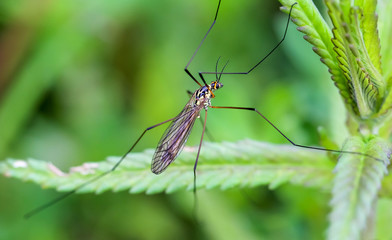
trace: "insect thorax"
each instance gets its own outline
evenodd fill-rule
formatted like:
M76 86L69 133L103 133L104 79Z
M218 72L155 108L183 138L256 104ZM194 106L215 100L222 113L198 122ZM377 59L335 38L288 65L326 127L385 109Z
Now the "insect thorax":
M224 85L217 81L213 81L210 85L206 86L203 86L199 89L197 91L195 95L196 99L195 101L195 105L198 106L204 105L204 108L207 108L211 106L211 98L213 98L213 92L218 89L222 87Z
M196 97L195 104L196 106L200 106L204 105L204 108L208 108L211 104L210 102L211 96L211 92L205 85L198 90L197 91L195 95Z

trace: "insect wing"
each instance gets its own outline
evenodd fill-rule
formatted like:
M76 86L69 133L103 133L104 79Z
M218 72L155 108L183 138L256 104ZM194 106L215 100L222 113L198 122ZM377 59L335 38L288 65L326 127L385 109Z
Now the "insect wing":
M194 94L185 107L177 117L177 118L172 121L170 125L166 130L159 142L155 152L152 160L151 169L153 173L158 174L162 173L168 166L171 163L175 160L182 150L189 136L194 124L196 119L199 115L202 108L201 106L194 106L195 97Z

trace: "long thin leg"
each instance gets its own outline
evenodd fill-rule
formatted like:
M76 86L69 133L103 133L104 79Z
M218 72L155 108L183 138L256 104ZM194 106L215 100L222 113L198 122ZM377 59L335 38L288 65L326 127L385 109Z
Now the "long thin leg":
M196 171L199 157L203 140L204 134L206 128L207 114L207 110L205 110L205 117L204 122L203 129L200 142L198 149L198 150L195 162L193 171L194 175L194 183L193 181L194 188L193 186L194 200L195 205L194 210L195 215L196 217L197 208L197 204L196 187L196 177L197 179Z
M295 4L296 6L297 2L296 1L293 5L292 3L290 10L286 25L284 33L282 38L272 50L267 54L255 65L247 71L245 72L218 72L220 73L214 72L199 72L199 74L202 80L204 81L203 74L228 74L245 75L249 74L251 72L257 67L274 52L281 44L285 39L287 32L290 20L292 10Z
M134 148L138 143L147 131L148 131L163 124L171 121L177 118L178 116L175 117L167 120L160 123L154 125L150 127L146 128L136 141L130 148L121 158L110 170L99 175L85 182L77 187L73 190L58 197L47 203L36 208L24 215L24 218L29 218L47 208L59 202L75 193L80 189L92 183L114 171L121 163L125 158Z
M202 85L196 79L189 71L188 68L190 64L193 60L200 48L204 42L209 33L213 27L216 21L218 15L219 9L221 2L221 0L219 0L215 16L213 22L205 35L195 51L185 67L185 72L201 87ZM207 84L204 79L202 79L205 86L207 86Z
M199 156L201 148L201 147L203 140L205 130L207 118L207 109L205 112L205 117L204 122L203 129L200 142L198 150L197 155L195 162L193 172L194 170L194 188L193 190L195 194L196 192L196 172Z
M326 151L336 153L343 153L354 154L368 157L381 162L384 163L384 160L375 157L364 153L348 151L330 149L326 148L312 146L308 146L299 144L297 144L280 131L281 130L277 127L269 120L255 108L241 107L237 107L217 106L210 106L211 108L222 109L233 109L244 110L253 111L257 113L276 130L289 142L294 146L304 148L322 151Z

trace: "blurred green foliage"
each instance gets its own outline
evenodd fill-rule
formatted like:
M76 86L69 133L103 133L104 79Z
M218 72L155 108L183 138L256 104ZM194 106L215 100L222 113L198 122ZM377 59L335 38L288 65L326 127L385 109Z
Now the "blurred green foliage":
M186 90L194 90L197 86L182 70L211 23L217 1L164 1L120 0L50 1L2 0L0 4L0 156L2 160L8 157L24 159L33 158L50 161L64 170L84 162L103 160L109 155L121 156L145 128L175 116L189 99ZM214 190L199 192L199 216L202 224L196 227L192 218L193 196L188 192L169 195L160 194L151 196L107 193L98 196L91 194L74 196L27 221L21 219L24 213L58 195L52 191L44 191L35 186L10 179L0 178L0 239L259 239L321 239L326 228L329 194L312 189L284 186L273 192L264 187L248 190L232 190L225 192ZM256 107L295 141L302 144L318 145L317 127L322 126L339 145L345 137L343 104L325 68L294 26L290 26L288 36L282 47L249 76L223 76L224 88L217 93L212 105ZM222 62L230 60L227 71L246 71L271 49L282 36L287 16L279 12L279 2L250 0L244 1L223 0L217 24L189 68L192 73L214 70L217 59L221 55ZM216 141L232 141L248 138L276 143L286 143L284 139L254 113L219 110L212 109L209 113L208 128ZM163 126L150 132L138 145L136 151L155 146L164 130ZM187 145L196 145L200 138L201 126L197 123Z

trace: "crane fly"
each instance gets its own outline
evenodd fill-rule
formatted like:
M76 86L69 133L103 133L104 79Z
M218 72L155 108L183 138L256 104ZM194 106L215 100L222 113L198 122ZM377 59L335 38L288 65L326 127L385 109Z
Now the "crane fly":
M159 142L153 157L151 167L152 172L156 174L160 174L167 168L170 163L174 161L183 149L193 127L195 120L200 117L200 113L202 109L207 110L211 105L211 100L214 91L224 86L218 79L207 86L203 86L194 93L193 94L188 102L180 113L172 122L163 135ZM202 130L205 130L204 126Z
M219 58L216 67L215 72L199 72L198 74L203 84L200 83L191 73L188 68L208 35L215 24L221 3L221 0L219 0L214 19L211 25L188 62L184 70L187 74L195 83L199 85L199 89L194 92L182 111L175 117L154 125L145 129L139 137L131 147L110 170L99 175L80 185L73 190L25 214L25 218L28 218L55 204L89 184L101 178L115 170L149 130L169 122L171 123L164 133L158 144L152 160L151 171L156 174L162 173L178 156L185 145L196 120L200 116L200 112L204 109L205 113L203 124L203 129L193 170L194 175L193 188L194 193L196 193L196 170L205 131L206 131L207 113L209 108L218 109L231 109L252 111L257 113L260 116L293 146L310 149L338 153L355 154L371 158L378 161L384 162L383 160L364 153L349 151L336 150L319 147L302 145L296 143L289 138L266 117L255 108L249 107L215 106L211 105L211 99L215 97L214 92L224 86L220 81L221 76L225 74L242 75L249 74L274 52L281 44L284 40L286 36L292 11L297 2L291 5L283 36L279 42L259 61L250 70L243 72L224 72L227 62L219 73L217 69ZM204 77L207 73L216 75L216 80L207 85Z

